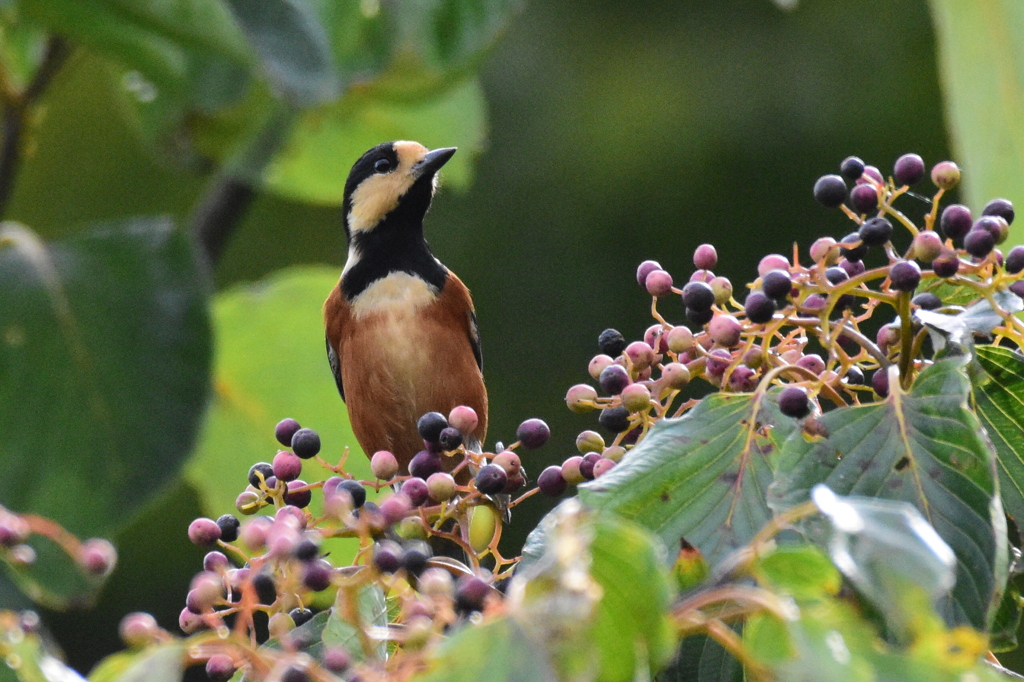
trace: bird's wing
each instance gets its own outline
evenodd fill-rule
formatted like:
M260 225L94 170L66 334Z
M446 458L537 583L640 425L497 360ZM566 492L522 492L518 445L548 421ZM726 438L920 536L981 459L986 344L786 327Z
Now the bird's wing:
M324 311L326 348L329 364L342 400L345 401L345 396L342 379L340 358L344 327L349 317L348 306L343 297L339 283L332 291L325 302Z
M477 317L474 310L470 307L469 316L469 337L475 359L479 369L482 371L482 352Z
M468 310L468 314L465 320L467 334L476 363L482 373L482 354L479 330L477 319L469 290L461 280L453 272L449 271L444 293L441 295L449 301L453 309L459 309Z

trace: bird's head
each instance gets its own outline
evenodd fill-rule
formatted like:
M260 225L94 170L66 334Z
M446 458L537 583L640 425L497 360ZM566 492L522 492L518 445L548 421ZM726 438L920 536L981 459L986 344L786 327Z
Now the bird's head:
M443 148L431 150L414 141L396 141L378 145L363 154L353 167L347 179L344 195L344 217L346 232L350 242L371 231L386 221L398 225L420 226L429 207L437 184L437 171L456 153L456 148Z

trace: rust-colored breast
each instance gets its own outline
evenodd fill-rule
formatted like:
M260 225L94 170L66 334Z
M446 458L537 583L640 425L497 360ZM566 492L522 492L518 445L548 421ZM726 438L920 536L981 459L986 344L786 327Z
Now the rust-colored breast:
M357 297L350 305L337 286L327 299L324 309L328 342L337 354L347 407L354 433L367 456L382 448L393 452L404 468L423 445L416 428L417 419L425 412L436 411L446 415L456 405L467 405L474 408L480 417L479 426L473 435L482 443L486 434L487 414L487 397L482 375L474 357L470 316L472 305L468 289L454 274L450 274L439 295L394 297L367 290L371 298ZM393 284L386 293L395 294Z

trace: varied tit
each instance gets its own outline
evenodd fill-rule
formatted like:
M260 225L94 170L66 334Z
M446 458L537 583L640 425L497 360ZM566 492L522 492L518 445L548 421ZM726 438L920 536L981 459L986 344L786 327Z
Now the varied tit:
M421 415L433 411L447 415L454 406L465 405L475 409L479 419L476 429L464 437L467 448L477 450L485 438L487 421L487 397L482 374L482 359L477 321L469 291L460 279L432 255L423 233L423 222L437 186L437 172L456 152L455 147L429 150L417 142L397 141L378 145L363 154L350 171L344 191L343 217L348 244L348 256L339 283L324 304L327 353L339 392L346 404L354 434L368 457L382 449L394 453L404 475L412 458L425 447L416 425ZM443 467L450 471L462 458L441 457Z

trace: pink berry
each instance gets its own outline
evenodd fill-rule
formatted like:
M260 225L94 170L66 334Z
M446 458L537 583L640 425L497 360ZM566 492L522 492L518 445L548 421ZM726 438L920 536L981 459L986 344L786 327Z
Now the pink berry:
M942 253L944 245L942 240L936 232L931 230L920 231L913 241L913 257L921 263L929 264Z
M718 344L724 347L729 348L736 346L739 342L741 337L742 327L738 319L731 315L723 314L714 316L708 326L708 332L713 340Z
M715 268L717 264L717 252L714 246L710 244L702 244L694 251L693 262L695 267L702 270L710 270Z
M663 354L669 351L667 338L668 330L660 324L656 324L651 326L645 331L644 342L650 346L659 354Z
M398 474L399 468L399 464L394 454L388 451L382 450L374 453L370 463L372 473L377 479L384 480L390 480Z
M645 286L647 276L652 272L656 270L660 270L661 268L660 264L652 260L646 260L639 265L636 274L637 282L641 287Z
M544 469L538 478L537 482L538 486L543 494L552 497L556 497L564 493L567 487L567 482L562 474L562 468L555 466L551 466Z
M273 467L274 475L280 480L288 482L297 479L301 473L302 465L301 459L293 453L288 451L279 451L273 460Z
M393 525L402 520L412 507L410 499L401 493L396 493L383 500L379 506L381 512L387 525Z
M607 367L615 363L615 361L608 355L600 354L591 359L588 367L588 371L595 380L599 379L602 373Z
M593 465L593 474L594 478L597 478L613 468L617 464L613 460L605 458L601 458Z
M672 293L673 280L671 275L667 272L663 270L653 270L647 277L645 281L646 288L649 294L656 297L663 297Z
M472 407L466 406L457 406L451 410L448 419L449 426L457 429L465 435L470 435L476 430L479 420L477 413Z
M595 406L593 402L598 396L597 391L589 385L585 384L577 384L569 389L566 395L565 401L570 410L577 414L581 414L594 410Z
M643 341L636 341L628 345L624 351L626 355L632 363L633 367L636 371L641 371L651 366L655 358L654 349Z
M113 569L117 561L117 553L113 545L107 540L100 538L93 538L88 540L83 544L80 559L82 567L89 573L95 575L108 575Z
M790 264L787 258L778 254L769 254L761 259L758 266L758 274L762 277L768 272L775 269L780 269L788 271Z
M214 520L202 517L196 519L189 525L188 532L188 537L192 543L201 546L214 544L221 537L221 529Z
M838 260L839 256L838 248L836 248L837 242L833 237L823 237L816 240L811 246L809 252L811 258L816 262L820 262L824 259L826 265L832 265Z
M817 375L824 371L827 366L821 356L813 353L811 353L801 357L796 363L796 365L812 372Z
M622 404L632 413L646 412L650 407L651 403L651 394L647 387L641 384L632 384L624 388L621 394Z
M689 370L686 366L680 363L667 363L662 370L661 379L669 388L676 390L681 390L687 386L691 377Z
M693 333L686 326L677 326L667 333L666 341L670 351L676 353L682 353L691 349L694 344L694 340Z
M715 274L711 270L705 269L699 269L690 275L689 282L697 282L710 283L715 278Z
M583 458L582 456L572 456L565 460L561 467L561 475L567 483L574 485L584 482L586 479L582 474L581 469Z

